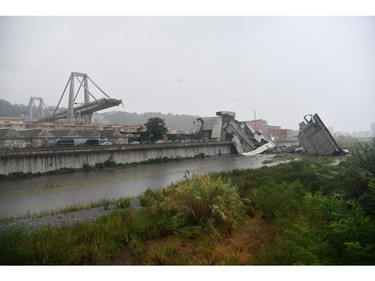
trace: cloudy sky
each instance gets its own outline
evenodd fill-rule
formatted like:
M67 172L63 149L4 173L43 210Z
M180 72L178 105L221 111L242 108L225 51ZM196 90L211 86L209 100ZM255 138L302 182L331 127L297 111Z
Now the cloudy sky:
M336 131L369 131L371 123L375 121L375 17L320 17L224 16L171 16L49 17L1 16L0 21L0 98L13 103L28 104L30 97L42 97L48 106L56 106L72 71L87 73L95 83L111 97L123 100L124 105L112 109L138 113L156 112L205 116L215 116L216 111L227 110L236 112L238 120L244 121L263 118L271 125L279 125L284 128L297 129L305 114L318 113L327 126L334 127ZM62 102L62 106L67 106L67 93ZM102 97L100 92L92 91L98 98Z

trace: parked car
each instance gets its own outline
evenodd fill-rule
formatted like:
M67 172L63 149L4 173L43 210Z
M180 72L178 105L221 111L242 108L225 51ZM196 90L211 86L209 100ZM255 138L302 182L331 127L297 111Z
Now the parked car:
M100 144L104 146L112 145L112 143L107 141L103 142Z

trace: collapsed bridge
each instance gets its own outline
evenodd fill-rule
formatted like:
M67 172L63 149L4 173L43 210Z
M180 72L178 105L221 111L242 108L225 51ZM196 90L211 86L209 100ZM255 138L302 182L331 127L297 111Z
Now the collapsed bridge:
M313 154L328 155L342 155L346 153L339 146L317 113L313 114L315 115L309 114L304 116L304 120L299 124L300 130L298 135L298 139L301 146L305 149L307 153Z
M216 113L217 117L208 117L198 118L194 123L194 130L195 134L198 139L204 139L216 141L233 141L236 150L239 153L246 156L261 153L271 148L275 147L275 144L267 139L260 131L256 131L244 122L237 121L235 118L235 112L229 111L220 111Z
M102 110L122 104L122 100L114 99L109 97L102 89L98 87L95 83L87 74L83 73L76 72L72 72L65 87L62 96L61 96L58 104L51 115L48 111L48 116L40 119L34 123L47 122L52 122L57 120L64 119L69 123L91 123L92 115L94 112ZM60 104L63 98L68 87L69 84L69 94L68 109L60 110L59 109ZM91 93L89 89L89 81L106 97L98 99ZM75 107L77 98L79 93L82 88L84 89L84 102L81 104ZM77 91L75 94L75 80L78 81L79 86ZM94 101L90 102L90 97L94 99Z

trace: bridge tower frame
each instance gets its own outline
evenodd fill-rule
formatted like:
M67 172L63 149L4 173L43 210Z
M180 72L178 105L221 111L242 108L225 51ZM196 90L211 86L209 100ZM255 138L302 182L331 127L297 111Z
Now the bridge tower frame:
M55 110L53 114L54 116L59 106L69 84L69 99L68 104L67 123L76 123L75 111L74 108L75 102L80 91L83 86L84 90L84 105L90 104L90 96L96 101L98 100L94 96L89 89L89 81L98 89L108 98L111 99L107 94L94 83L86 73L75 72L71 72L71 74L65 87L63 93ZM84 123L91 123L92 118L92 114L86 114L78 117L79 121L84 121ZM77 80L79 84L79 88L75 94L75 80Z
M45 112L47 112L47 115L50 116L49 110L48 109L43 100L43 98L39 97L30 97L30 100L27 108L24 115L24 120L28 120L25 118L28 116L29 121L33 122L33 112L35 111L38 116L39 119L45 117ZM39 101L39 105L37 107L36 102L37 101Z
M90 99L88 85L88 78L87 74L84 73L72 72L70 78L69 82L70 84L69 99L68 106L68 119L67 119L69 123L73 123L75 120L74 107L75 101L82 86L84 87L84 103L85 105L90 103ZM74 79L76 78L80 84L80 86L78 90L76 96L74 93ZM86 123L91 123L92 114L88 116L85 116L88 122ZM83 79L81 81L77 78L80 77Z

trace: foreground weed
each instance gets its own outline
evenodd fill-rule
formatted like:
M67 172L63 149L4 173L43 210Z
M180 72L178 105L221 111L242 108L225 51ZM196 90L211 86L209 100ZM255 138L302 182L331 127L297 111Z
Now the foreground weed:
M211 221L218 227L223 227L230 231L236 226L238 221L244 214L244 205L235 188L224 182L219 178L212 178L209 176L204 176L194 175L191 179L181 182L176 188L171 189L171 193L167 196L165 201L162 202L161 207L163 211L172 213L183 221L185 225L206 225Z

